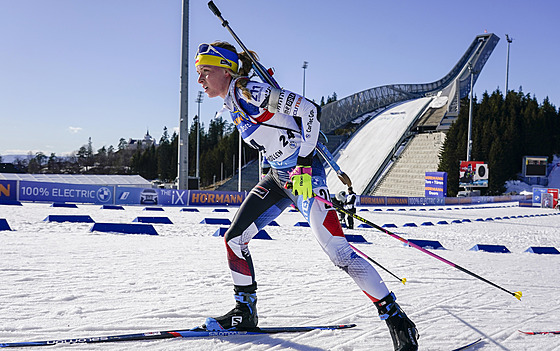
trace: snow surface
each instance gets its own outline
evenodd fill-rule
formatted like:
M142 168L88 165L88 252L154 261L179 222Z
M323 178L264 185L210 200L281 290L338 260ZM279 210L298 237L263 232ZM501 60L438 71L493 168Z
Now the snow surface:
M141 207L128 206L123 210L102 210L96 205L78 205L78 209L53 208L48 204L25 203L21 206L0 206L0 217L7 220L13 231L0 231L0 342L10 342L97 336L189 328L203 323L206 317L223 314L233 307L232 288L223 241L211 235L220 227L199 223L205 218L233 218L235 208L228 213L214 213L211 208L200 208L200 213L180 212L180 208L165 208L165 212L149 213ZM481 337L485 340L472 350L560 350L560 335L529 336L520 334L518 330L560 330L559 279L560 255L540 255L523 252L530 246L560 246L560 218L555 210L522 207L509 203L465 207L383 208L357 212L378 225L393 223L399 226L392 231L405 238L437 240L446 248L435 253L511 291L523 291L522 301L431 257L375 229L345 230L350 234L361 234L372 244L355 244L359 249L408 281L405 286L380 269L380 274L397 296L400 304L419 328L421 350L448 350ZM386 324L379 320L374 306L343 271L333 266L317 244L308 228L294 227L295 223L303 220L298 212L285 212L276 220L281 226L265 228L274 240L253 240L250 245L259 285L258 304L261 326L357 323L357 327L347 330L249 337L245 336L209 339L184 339L108 344L59 345L49 349L80 350L339 350L393 350ZM43 222L51 214L88 214L96 221L130 223L138 216L167 216L175 223L154 225L160 236L114 234L88 231L93 224ZM469 251L476 244L504 244L512 253L504 254ZM421 226L424 221L457 220L470 219L471 223ZM540 214L544 215L503 220L495 217ZM402 227L411 221L419 227Z

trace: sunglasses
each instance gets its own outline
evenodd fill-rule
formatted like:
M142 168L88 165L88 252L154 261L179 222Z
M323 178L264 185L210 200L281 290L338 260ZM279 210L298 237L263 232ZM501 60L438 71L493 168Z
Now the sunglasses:
M209 44L203 43L199 45L195 58L200 55L209 55L218 56L228 61L238 62L238 58L237 54L229 50L222 48L213 46Z

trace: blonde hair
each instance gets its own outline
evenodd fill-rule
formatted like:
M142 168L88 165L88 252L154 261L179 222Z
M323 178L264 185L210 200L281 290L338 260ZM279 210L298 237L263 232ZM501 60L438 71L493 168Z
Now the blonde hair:
M236 79L242 77L248 77L252 69L252 61L250 58L248 53L244 51L238 54L235 47L229 43L224 41L216 41L210 44L210 45L222 48L237 53L239 60L239 67L238 72L229 71L233 79ZM236 83L236 88L239 88L242 92L244 96L250 99L251 97L250 91L247 89L247 85L248 79L238 79ZM249 50L252 56L258 61L259 59L258 55L253 51Z

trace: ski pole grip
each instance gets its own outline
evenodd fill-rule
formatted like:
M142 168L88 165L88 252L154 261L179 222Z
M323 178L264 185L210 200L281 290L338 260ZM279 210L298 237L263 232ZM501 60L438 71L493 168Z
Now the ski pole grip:
M213 13L218 17L222 16L219 10L213 2L214 1L209 1L208 4L208 6Z

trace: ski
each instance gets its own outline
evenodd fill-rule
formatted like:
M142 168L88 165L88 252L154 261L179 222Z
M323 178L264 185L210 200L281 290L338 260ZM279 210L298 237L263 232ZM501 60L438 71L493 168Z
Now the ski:
M519 332L520 332L527 335L536 335L553 334L560 334L560 330L556 331L523 331L519 330Z
M102 343L128 341L168 339L169 338L209 338L218 337L237 336L258 335L284 333L296 333L307 332L315 330L335 330L351 328L357 326L354 324L344 324L340 325L309 326L299 327L264 327L249 331L241 330L236 330L210 331L200 327L186 330L160 331L142 333L92 337L64 339L40 341L0 343L0 348L15 347L48 346L62 344Z
M482 338L480 338L475 341L468 344L462 346L458 348L456 348L450 351L459 351L468 349L468 348L477 344L481 341L482 341Z

